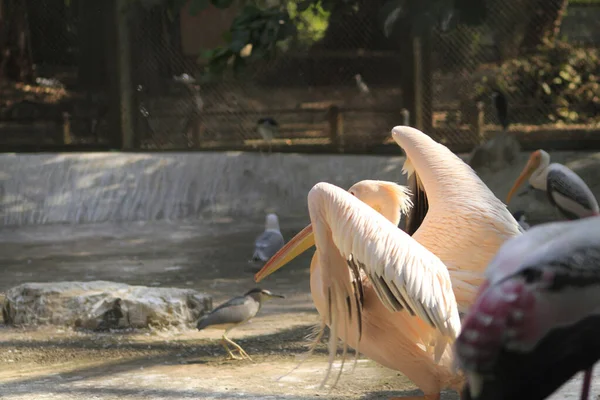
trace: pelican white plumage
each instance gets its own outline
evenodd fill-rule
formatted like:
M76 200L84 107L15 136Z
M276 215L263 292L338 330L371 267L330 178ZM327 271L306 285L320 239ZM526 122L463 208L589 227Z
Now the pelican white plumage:
M600 214L600 209L597 200L590 189L580 176L564 165L557 163L550 163L550 155L541 149L532 153L527 164L507 195L506 201L507 205L519 187L529 178L529 184L535 189L545 191L551 204L557 208L564 217L572 220Z
M504 241L520 234L519 226L503 203L495 197L470 167L445 147L418 130L402 126L393 128L392 137L407 153L403 171L408 174L411 197L407 197L406 190L390 182L360 182L349 190L350 194L330 184L319 183L309 192L308 201L311 224L292 239L271 259L255 277L258 282L316 243L317 250L311 262L311 292L318 311L332 331L330 343L330 364L333 360L336 338L384 366L401 371L423 391L426 399L439 399L440 391L446 387L457 389L463 378L453 373L451 367L452 354L446 344L452 341L460 326L456 314L469 308L484 277L482 271ZM401 210L407 211L414 205L408 216L406 234L397 228Z
M261 262L263 263L267 261L283 246L285 242L280 230L279 221L277 215L274 213L270 213L266 215L265 224L265 231L255 239L255 248L251 262Z
M600 257L600 216L585 219L544 224L533 227L520 237L507 241L490 264L486 272L487 279L475 303L463 321L463 330L456 342L457 364L466 371L469 380L463 397L482 400L495 399L533 400L546 398L577 372L586 370L582 398L588 399L592 365L600 358Z

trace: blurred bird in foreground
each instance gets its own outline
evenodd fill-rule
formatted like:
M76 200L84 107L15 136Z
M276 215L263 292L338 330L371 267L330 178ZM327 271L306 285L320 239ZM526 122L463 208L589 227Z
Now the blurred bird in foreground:
M513 216L518 223L519 225L522 229L524 231L529 230L530 226L526 220L526 216L524 211L520 210L513 213Z
M268 290L258 288L254 288L242 296L235 297L220 305L208 314L200 318L197 324L197 329L202 330L208 327L225 329L221 342L228 354L230 359L247 359L251 360L251 357L243 350L244 349L226 336L233 329L247 322L255 316L260 311L263 302L275 297L280 298L286 298L282 295L274 294ZM239 354L239 356L234 355L228 345L232 345Z
M264 141L268 143L269 149L269 153L271 153L271 142L278 134L279 129L279 125L276 120L270 117L260 118L257 122L257 130L259 134L263 139Z
M255 239L255 250L253 254L251 262L256 263L263 263L267 261L280 249L284 246L285 242L280 230L278 218L275 213L270 213L266 215L265 227L265 231Z
M527 164L509 192L506 199L507 205L519 187L529 178L529 184L535 189L545 191L551 204L565 217L572 220L600 214L600 209L596 198L588 186L577 174L567 167L558 163L550 163L550 155L541 149L532 153Z
M487 400L496 399L533 400L546 398L579 371L586 370L581 399L588 399L592 366L600 357L600 220L600 216L573 221L563 221L535 226L522 235L505 243L491 262L486 272L487 281L481 286L478 298L462 322L462 330L455 344L456 363L465 373L468 380L463 393L463 399Z

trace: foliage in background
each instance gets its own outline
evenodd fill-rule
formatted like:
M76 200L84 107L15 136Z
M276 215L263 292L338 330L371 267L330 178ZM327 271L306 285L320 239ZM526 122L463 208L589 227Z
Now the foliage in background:
M454 29L447 33L441 33L436 36L434 43L434 51L438 60L436 63L442 71L454 71L464 67L472 71L477 68L478 62L481 58L480 53L483 47L483 36L480 30L474 29L461 24Z
M295 24L297 29L297 41L300 46L304 47L309 46L323 38L326 30L331 12L324 9L320 3L306 4L301 4L294 2L288 2L287 9L290 17Z
M247 4L233 22L229 32L225 36L228 45L201 52L202 57L210 60L202 77L202 81L209 81L221 76L230 65L235 73L239 73L248 62L272 58L276 50L276 44L293 36L296 32L296 28L287 11L278 7L271 7L267 9L261 9L255 5Z
M498 73L496 82L486 79L478 86L478 95L486 95L498 88L507 93L512 104L519 105L539 105L548 110L548 122L579 123L600 122L600 55L597 49L583 48L564 41L555 41L551 43L547 42L540 46L535 54L508 61L502 65Z
M245 4L225 35L227 45L219 48L203 51L201 57L209 60L202 80L207 81L217 78L230 68L236 73L240 73L245 65L254 61L272 58L279 48L289 48L279 44L294 41L305 48L320 40L327 31L329 18L334 11L336 15L353 14L361 14L362 0L274 0L266 3L279 5L264 6L256 0L239 0ZM388 36L393 32L394 26L408 19L413 22L413 28L421 28L444 21L452 21L451 27L459 20L466 24L476 25L484 22L485 10L480 0L387 0L382 2L379 28ZM191 0L190 13L195 14L205 9L211 5L221 8L226 8L233 4L234 0ZM180 7L186 2L183 0L169 0L174 8Z

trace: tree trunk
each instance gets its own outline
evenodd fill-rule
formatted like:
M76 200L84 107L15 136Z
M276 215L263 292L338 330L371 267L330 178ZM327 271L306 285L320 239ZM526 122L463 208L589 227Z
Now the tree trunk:
M109 41L108 27L112 26L111 22L114 6L111 1L91 2L87 0L81 0L79 3L79 72L78 76L79 80L79 84L82 89L94 91L104 89L108 86L107 57L107 47L115 44Z
M148 9L136 3L134 7L132 32L133 74L136 84L142 85L145 95L158 95L163 93L167 90L166 80L171 77L171 63L181 60L165 38L166 27L165 23L166 7L162 5L156 5Z
M559 33L563 17L567 8L569 0L533 0L534 4L531 13L531 17L526 29L522 45L523 51L530 51L534 50L543 43L545 39L552 41L555 40Z
M16 81L29 82L33 79L33 64L31 54L28 20L27 5L25 1L13 0L0 0L0 79Z

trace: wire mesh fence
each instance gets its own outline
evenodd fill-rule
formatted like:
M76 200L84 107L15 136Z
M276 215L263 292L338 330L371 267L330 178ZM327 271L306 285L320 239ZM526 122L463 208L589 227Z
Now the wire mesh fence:
M598 45L600 38L600 3L581 4L562 0L520 0L509 3L489 2L482 24L466 24L452 10L436 15L419 34L421 52L417 55L409 14L389 34L384 27L391 0L358 0L339 2L328 8L318 1L300 11L302 1L264 1L263 7L279 7L295 18L296 34L277 44L276 56L250 62L238 76L228 71L219 79L205 79L206 51L228 44L228 30L246 2L238 1L225 8L207 7L197 12L190 1L156 0L114 0L93 3L82 0L44 0L36 2L3 1L0 62L0 116L1 144L89 145L104 148L124 148L124 120L128 120L134 138L129 148L150 150L223 149L296 149L310 151L380 151L390 142L389 130L398 123L425 127L428 133L457 152L469 150L493 133L507 130L534 140L551 135L569 135L576 129L595 130L600 103ZM119 9L125 14L126 25L119 25ZM504 98L508 110L500 110Z
M531 1L521 0L508 4L496 2L488 5L486 21L477 27L459 25L448 31L437 28L434 32L434 103L434 126L444 142L456 145L463 143L467 148L505 129L520 135L523 140L539 140L553 136L566 139L577 129L589 130L597 128L598 120L596 116L598 111L596 74L600 71L597 66L599 24L592 18L600 16L600 5L593 2L582 4L565 1Z

